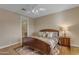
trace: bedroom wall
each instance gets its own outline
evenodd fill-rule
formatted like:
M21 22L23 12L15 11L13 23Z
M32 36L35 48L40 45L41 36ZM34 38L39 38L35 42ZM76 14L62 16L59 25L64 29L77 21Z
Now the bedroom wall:
M0 48L2 48L15 44L19 42L22 42L22 20L23 20L28 24L24 25L28 28L26 30L27 32L27 36L31 36L34 31L34 23L32 18L18 14L7 10L1 9L0 10Z
M35 31L39 31L41 29L49 28L54 29L58 29L58 31L60 26L68 27L68 33L71 38L71 44L72 46L76 46L79 47L79 7L75 7L77 8L73 8L62 12L60 12L53 14L41 17L34 19L35 23Z
M21 28L22 29L21 27L20 16L21 15L15 14L17 13L10 12L6 10L2 9L0 9L0 48L2 48L12 44L16 43L21 40L22 34Z

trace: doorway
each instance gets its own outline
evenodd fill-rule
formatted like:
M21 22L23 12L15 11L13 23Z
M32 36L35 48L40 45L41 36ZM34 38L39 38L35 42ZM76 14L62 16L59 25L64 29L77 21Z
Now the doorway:
M27 37L27 21L28 20L24 19L22 21L22 37Z

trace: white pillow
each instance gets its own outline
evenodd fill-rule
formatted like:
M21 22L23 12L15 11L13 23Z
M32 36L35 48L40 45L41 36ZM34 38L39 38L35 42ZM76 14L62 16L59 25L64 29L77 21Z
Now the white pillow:
M53 32L47 32L47 38L52 38Z
M43 32L38 32L38 36L41 37L43 36Z
M46 32L38 32L38 36L41 37L46 37Z
M46 32L47 34L47 38L53 38L56 37L54 38L58 37L58 32Z
M42 37L46 38L46 34L47 36L46 32L43 32L43 36Z

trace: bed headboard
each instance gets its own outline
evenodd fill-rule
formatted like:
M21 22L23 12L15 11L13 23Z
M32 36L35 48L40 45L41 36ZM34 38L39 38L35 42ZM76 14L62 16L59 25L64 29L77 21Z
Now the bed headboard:
M40 30L40 32L60 32L58 30L52 29L44 29Z
M42 32L58 32L58 37L59 35L59 31L54 29L43 29L39 31Z

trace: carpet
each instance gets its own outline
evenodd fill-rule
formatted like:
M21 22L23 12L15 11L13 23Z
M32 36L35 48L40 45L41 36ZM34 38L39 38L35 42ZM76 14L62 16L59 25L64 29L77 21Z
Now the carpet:
M39 52L34 50L35 49L32 49L27 46L28 47L25 46L23 47L19 47L15 49L18 54L23 55L43 55L43 54ZM52 55L58 55L59 53L59 49L57 48L56 47L53 51L54 52L50 54ZM51 52L52 52L52 51L51 51Z
M41 53L39 53L39 52L32 49L28 47L20 47L15 49L18 54L23 55L41 55Z

